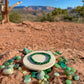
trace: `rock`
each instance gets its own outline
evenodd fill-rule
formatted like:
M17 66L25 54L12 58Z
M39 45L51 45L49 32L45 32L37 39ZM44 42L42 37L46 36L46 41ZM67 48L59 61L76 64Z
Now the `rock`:
M4 75L5 74L9 74L7 75L12 74L13 74L13 68L8 66L8 67L3 70Z
M44 79L44 75L45 75L44 71L42 71L37 74L37 79L42 80Z

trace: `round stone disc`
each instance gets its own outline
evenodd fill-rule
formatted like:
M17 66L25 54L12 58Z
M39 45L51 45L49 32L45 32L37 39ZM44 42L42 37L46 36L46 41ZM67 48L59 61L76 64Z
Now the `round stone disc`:
M28 54L23 58L23 62L24 66L31 70L36 70L37 71L41 70L45 70L52 67L55 63L55 57L54 56L51 52L47 51L35 51L33 52L32 52ZM34 53L40 53L38 52L43 53L41 52L46 53L48 53L51 57L50 63L49 61L47 64L40 65L36 64L33 62L32 61L30 58L30 55ZM38 55L34 55L33 58L35 60L38 62L43 62L47 61L49 57L45 55L41 54L36 54Z

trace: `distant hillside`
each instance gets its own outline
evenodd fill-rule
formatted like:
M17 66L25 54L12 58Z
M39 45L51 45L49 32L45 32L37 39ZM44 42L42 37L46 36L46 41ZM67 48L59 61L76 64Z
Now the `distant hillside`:
M23 6L17 6L13 9L24 9L24 10L32 12L33 11L42 11L43 10L49 12L53 11L55 8L54 7L46 6L27 6L29 7Z

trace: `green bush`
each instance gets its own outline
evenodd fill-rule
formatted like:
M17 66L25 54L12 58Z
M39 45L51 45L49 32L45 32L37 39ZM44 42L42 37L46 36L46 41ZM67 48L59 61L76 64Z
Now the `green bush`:
M18 23L22 22L22 17L17 13L12 13L9 15L9 19L11 22Z

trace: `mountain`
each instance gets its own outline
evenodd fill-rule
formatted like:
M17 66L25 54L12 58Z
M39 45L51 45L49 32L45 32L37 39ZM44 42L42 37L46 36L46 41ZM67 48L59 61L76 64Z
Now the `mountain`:
M23 6L17 6L13 8L16 9L24 9L26 11L31 11L29 12L36 11L43 11L41 10L45 11L50 12L54 10L55 8L54 7L46 6L27 6L29 7Z

